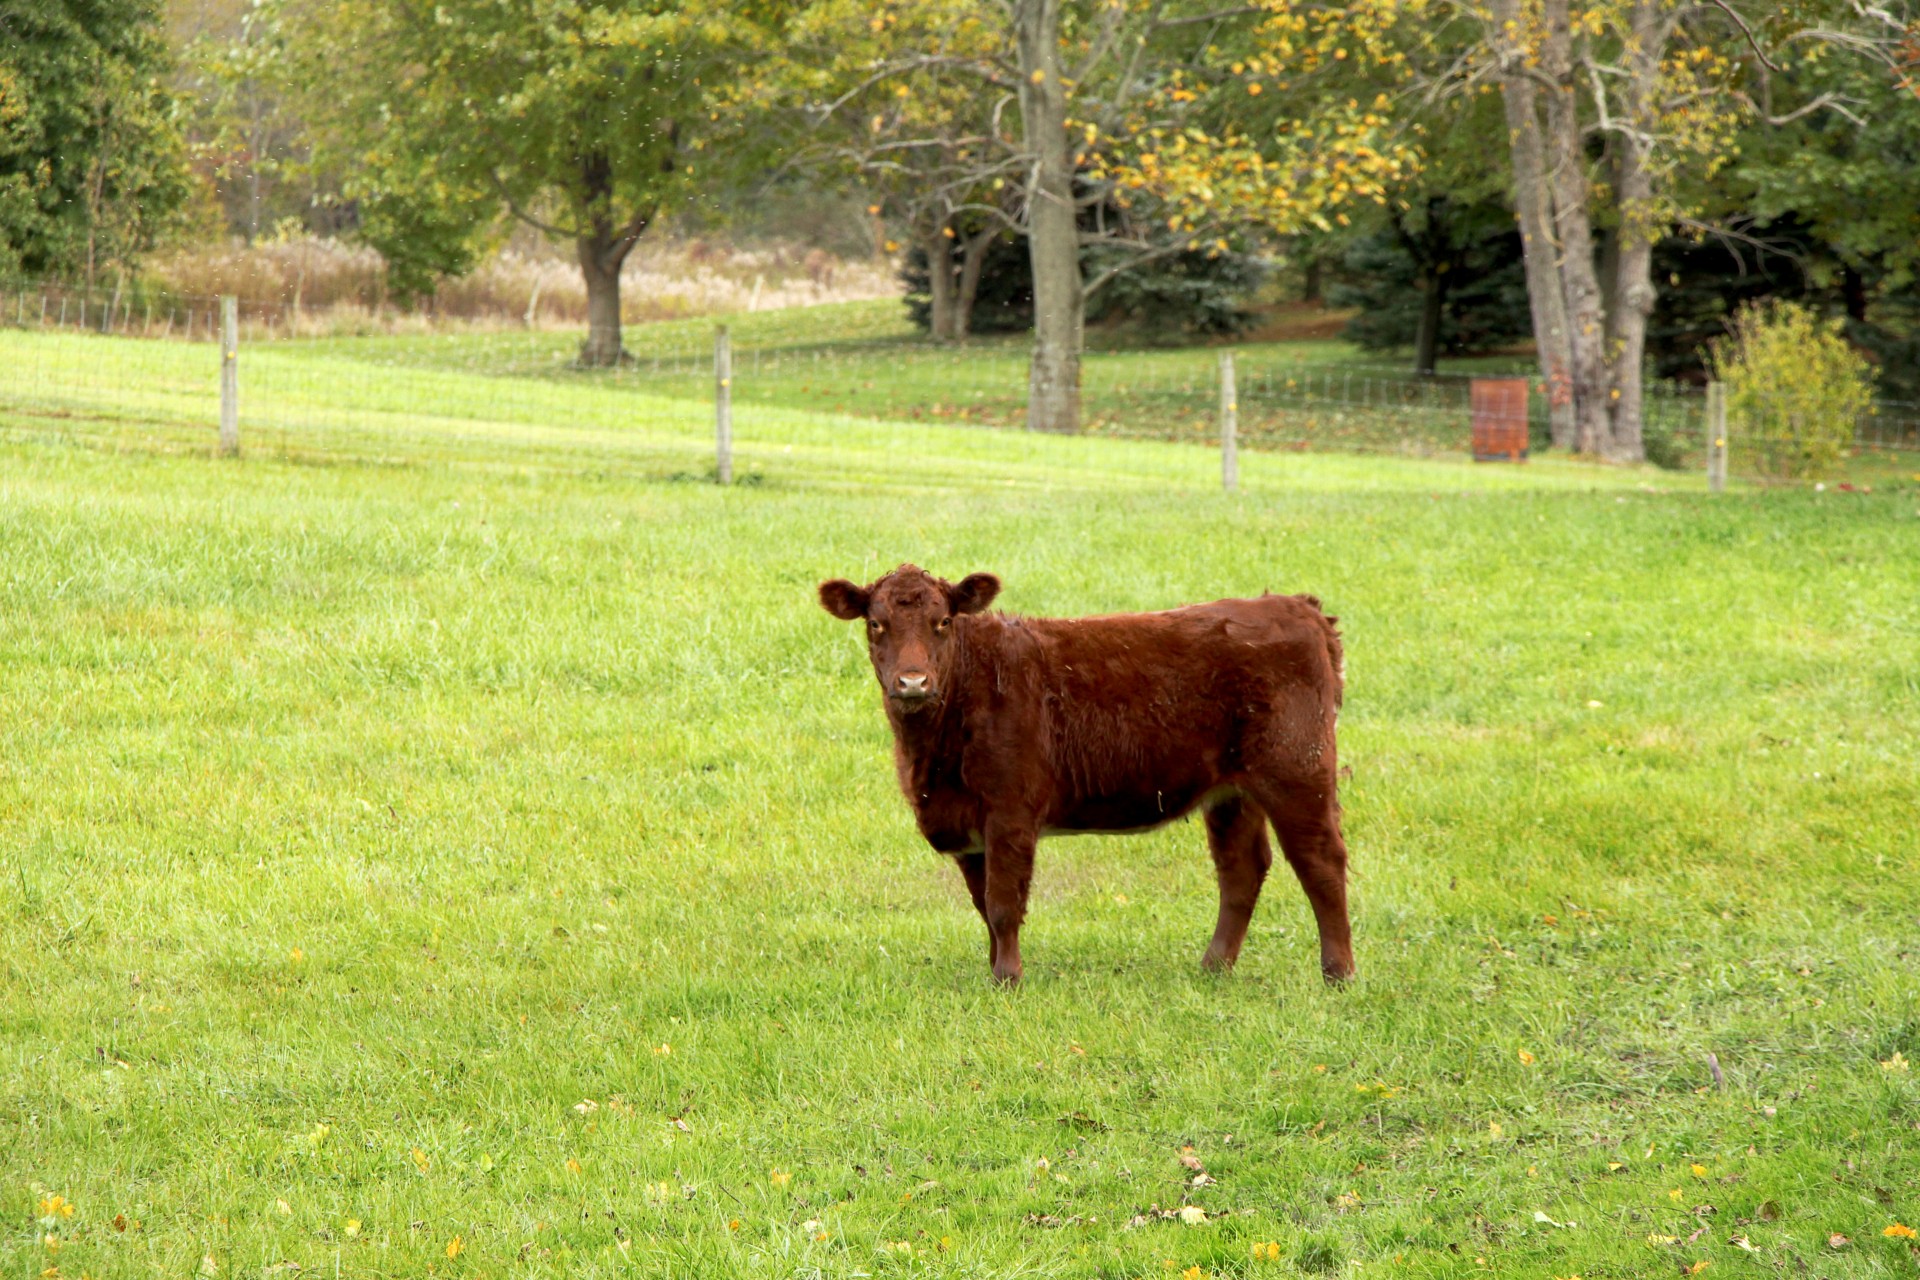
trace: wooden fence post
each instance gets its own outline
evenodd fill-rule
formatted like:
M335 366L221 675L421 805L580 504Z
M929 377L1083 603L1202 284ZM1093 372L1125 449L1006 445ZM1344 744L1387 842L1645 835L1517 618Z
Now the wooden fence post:
M1708 383L1706 403L1707 467L1710 493L1723 493L1726 484L1728 459L1725 393L1724 385L1718 381Z
M716 327L714 364L716 383L716 468L718 482L723 485L730 484L732 479L732 425L731 402L732 363L729 333L725 324Z
M1237 434L1237 395L1233 351L1222 351L1220 358L1220 427L1222 458L1222 477L1224 492L1236 492L1238 485Z
M238 393L238 334L237 297L225 294L221 299L221 329L220 412L218 453L222 456L237 456L239 452Z

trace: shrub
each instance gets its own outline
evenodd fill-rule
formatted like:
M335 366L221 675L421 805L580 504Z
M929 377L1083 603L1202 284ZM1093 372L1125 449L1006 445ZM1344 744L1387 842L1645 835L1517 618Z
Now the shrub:
M1766 475L1785 478L1819 477L1830 471L1852 444L1858 419L1873 408L1872 366L1842 338L1837 323L1823 321L1802 305L1777 300L1744 307L1732 320L1728 336L1714 343L1711 362L1715 374L1725 386L1730 450L1747 452L1749 460L1735 459L1736 464Z

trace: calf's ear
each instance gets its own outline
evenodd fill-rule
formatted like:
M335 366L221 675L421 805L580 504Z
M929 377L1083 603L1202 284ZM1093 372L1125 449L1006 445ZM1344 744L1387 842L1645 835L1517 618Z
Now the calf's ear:
M821 582L818 588L818 595L823 608L838 619L852 621L865 616L870 602L870 592L844 579Z
M969 575L959 583L949 588L949 604L954 613L959 614L980 612L988 607L997 596L1001 588L1000 580L996 576L986 573L975 573Z

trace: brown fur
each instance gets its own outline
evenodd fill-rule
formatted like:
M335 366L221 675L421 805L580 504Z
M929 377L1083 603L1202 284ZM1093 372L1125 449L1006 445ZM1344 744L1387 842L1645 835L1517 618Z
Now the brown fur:
M821 603L838 618L867 622L870 657L887 701L899 781L928 843L957 861L989 933L992 973L1008 984L1021 977L1019 942L1037 839L1049 833L1140 831L1202 809L1220 887L1219 917L1203 963L1221 969L1235 963L1272 858L1269 824L1308 896L1319 927L1323 973L1336 982L1354 974L1346 900L1346 852L1340 831L1335 730L1343 683L1342 649L1334 623L1310 596L1266 596L1149 613L1070 619L1031 619L984 612L1001 585L991 574L973 574L955 585L905 564L864 589L842 579L820 584Z

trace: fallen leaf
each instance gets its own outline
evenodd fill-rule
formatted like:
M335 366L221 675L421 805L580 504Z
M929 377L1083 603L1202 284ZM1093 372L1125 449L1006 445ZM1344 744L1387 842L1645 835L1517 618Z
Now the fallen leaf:
M1892 1238L1915 1239L1917 1233L1915 1229L1897 1222L1883 1229L1883 1236Z
M1735 1236L1730 1239L1729 1243L1734 1246L1750 1253L1758 1253L1759 1251L1746 1236Z
M1524 1049L1520 1049L1518 1052L1519 1061L1525 1065L1533 1065L1536 1061L1535 1055Z
M1190 1226L1201 1226L1207 1224L1207 1215L1205 1210L1199 1206L1193 1205L1186 1205L1179 1210L1178 1216L1182 1222Z
M1829 1236L1827 1244L1831 1249L1840 1250L1848 1247L1851 1243L1850 1238L1842 1234L1834 1233Z
M1190 1153L1190 1148L1188 1152L1179 1155L1179 1162L1188 1170L1197 1172L1202 1170L1204 1166L1197 1156Z
M1777 1201L1769 1200L1763 1202L1756 1208L1755 1215L1757 1220L1769 1222L1778 1220L1781 1216L1781 1209Z
M446 1257L450 1260L457 1258L464 1249L464 1244L461 1236L457 1235L448 1242L445 1251Z

